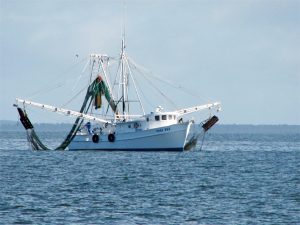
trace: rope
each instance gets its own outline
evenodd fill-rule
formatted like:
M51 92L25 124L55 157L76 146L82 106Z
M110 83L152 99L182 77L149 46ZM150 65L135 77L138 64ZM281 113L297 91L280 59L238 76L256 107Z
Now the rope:
M152 109L156 107L153 103L152 105L152 103L149 99L148 97L147 99L147 95L144 94L146 93L144 93L142 88L140 88L139 91L142 95L145 101L149 104ZM140 86L138 80L136 80L137 86Z
M203 100L203 101L207 101L211 102L212 100L206 97L201 96L198 94L192 91L187 88L180 85L174 83L169 80L165 79L162 78L154 74L150 71L143 67L139 65L130 58L128 58L131 64L139 71L143 70L147 75L160 81L176 89L178 89L187 94L193 97L198 99L199 98Z
M79 96L78 95L82 93L86 88L86 86L82 89L74 96L68 101L60 106L63 107L64 107L71 103L74 99L77 99L75 98Z
M136 65L131 63L129 63L133 65L132 66L141 73L141 74L145 79L146 80L147 80L152 87L168 101L169 101L169 104L170 102L172 106L176 108L175 109L179 107L168 97L152 82L147 76L147 74L138 68L137 69Z
M91 69L91 72L89 81L89 85L91 83L93 72L95 61L94 59L93 61Z
M174 108L175 106L175 109L179 107L169 98L157 87L153 84L153 82L149 79L143 74L142 74L146 80L150 83L151 86L155 89L167 100L171 103Z
M201 152L202 150L203 145L206 132L204 132L201 143L200 150Z
M74 64L70 66L64 71L53 76L53 79L48 82L47 83L51 85L46 85L46 87L42 88L42 87L39 89L30 94L28 98L32 98L35 97L41 93L47 93L56 89L60 87L61 87L66 84L66 81L64 81L57 83L51 84L53 81L57 81L58 76L60 78L64 77L76 67L77 66L87 59L87 57L85 57L85 58ZM64 74L65 76L63 76Z

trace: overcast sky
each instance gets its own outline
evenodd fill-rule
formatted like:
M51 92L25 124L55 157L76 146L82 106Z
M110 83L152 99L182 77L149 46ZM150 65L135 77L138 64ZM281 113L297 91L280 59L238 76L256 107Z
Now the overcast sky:
M222 124L300 124L300 0L275 1L271 0L216 1L206 0L165 0L126 0L126 26L127 52L130 57L157 75L189 88L203 97L222 102L223 111L219 115ZM94 52L106 53L117 57L120 47L123 1L80 0L0 0L0 79L1 83L0 108L0 119L17 120L16 110L12 106L16 97L29 98L31 94L62 76L69 67ZM188 98L181 98L181 94L175 90L169 96L181 107L191 106L203 102ZM63 96L62 92L52 92L47 96L35 99L44 103L53 104Z

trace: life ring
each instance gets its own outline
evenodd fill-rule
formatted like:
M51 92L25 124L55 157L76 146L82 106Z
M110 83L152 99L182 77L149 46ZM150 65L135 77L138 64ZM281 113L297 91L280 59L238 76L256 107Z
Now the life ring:
M109 134L108 137L109 142L114 142L115 140L115 135L113 134Z
M99 141L99 135L95 134L92 136L92 140L94 143L98 143Z

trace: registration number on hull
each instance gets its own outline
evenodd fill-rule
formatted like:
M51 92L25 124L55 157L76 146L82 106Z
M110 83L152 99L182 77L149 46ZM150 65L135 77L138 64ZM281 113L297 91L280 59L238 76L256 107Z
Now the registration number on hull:
M167 132L165 131L170 131L170 128L165 128L163 129L162 127L161 129L157 129L156 132L165 132L163 131Z

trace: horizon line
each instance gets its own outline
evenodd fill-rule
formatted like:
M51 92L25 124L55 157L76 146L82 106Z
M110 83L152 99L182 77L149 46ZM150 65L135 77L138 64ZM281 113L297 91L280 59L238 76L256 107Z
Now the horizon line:
M254 124L248 123L217 123L216 125L234 126L300 126L300 124L286 124L282 123L274 124L262 124L252 123ZM58 123L52 122L35 122L32 124L47 124L51 125L60 124L72 124L74 123L64 122L56 122ZM17 122L21 122L18 120L14 120L0 119L0 122L12 122L10 123Z

